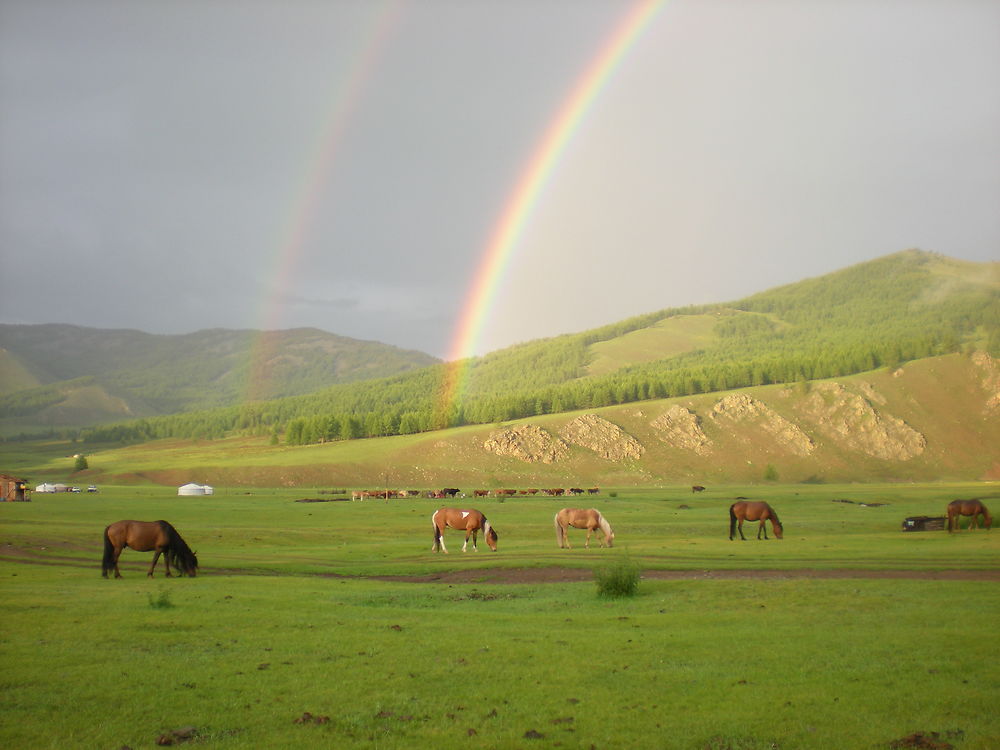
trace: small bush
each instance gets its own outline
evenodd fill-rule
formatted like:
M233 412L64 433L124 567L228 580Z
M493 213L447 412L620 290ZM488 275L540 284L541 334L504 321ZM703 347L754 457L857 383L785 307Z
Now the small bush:
M154 597L152 594L148 594L149 607L156 609L162 609L171 608L175 606L171 601L169 591L165 590L161 590L158 596Z
M609 492L609 497L612 498L616 498L618 497L618 493L616 491L613 491Z
M626 558L600 569L595 569L594 574L599 596L617 598L636 595L640 578L640 570L630 559Z

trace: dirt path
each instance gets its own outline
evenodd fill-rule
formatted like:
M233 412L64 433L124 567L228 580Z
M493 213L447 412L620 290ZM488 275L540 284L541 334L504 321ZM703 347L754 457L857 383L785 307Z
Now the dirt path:
M645 570L641 577L650 580L742 580L765 579L773 580L824 579L883 579L1000 581L1000 570L951 570L939 571L835 569L829 570L794 569L790 570ZM462 570L416 576L370 576L376 580L415 583L488 583L499 584L522 583L559 583L589 581L593 580L593 572L587 569L552 567L539 568Z
M1000 581L1000 570L873 570L851 569L805 569L772 570L723 569L715 570L696 569L686 570L644 570L641 577L648 580L730 580L871 579ZM416 575L381 575L356 577L391 582L458 584L482 583L499 584L536 584L593 581L593 571L587 568L552 567L467 569ZM99 569L100 562L98 558L84 560L77 558L48 556L40 549L20 547L4 543L0 548L0 562ZM215 568L203 565L200 572L205 575L262 575L261 569ZM49 545L60 549L79 551L69 545ZM332 574L317 574L322 576L342 578L355 577ZM144 570L148 562L147 555L140 567Z

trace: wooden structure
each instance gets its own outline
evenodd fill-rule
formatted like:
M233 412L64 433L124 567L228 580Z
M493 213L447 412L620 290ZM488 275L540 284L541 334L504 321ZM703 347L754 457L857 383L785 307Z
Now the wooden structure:
M915 516L906 518L903 522L902 527L902 531L926 531L941 530L945 529L946 517Z
M5 474L0 474L0 499L6 502L23 502L31 500L30 493L26 480L17 478L11 475Z

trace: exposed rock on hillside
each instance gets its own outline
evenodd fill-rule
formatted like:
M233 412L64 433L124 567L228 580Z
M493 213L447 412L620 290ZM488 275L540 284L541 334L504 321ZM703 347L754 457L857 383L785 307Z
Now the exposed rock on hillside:
M622 461L626 459L639 459L645 451L644 446L616 425L594 414L580 416L565 425L559 434L567 441L592 450L604 458L614 461Z
M848 391L841 383L819 383L814 385L810 394L800 407L803 413L813 420L821 431L829 435L844 447L878 458L889 460L908 460L922 453L926 445L926 440L923 435L909 426L902 420L888 414L877 411L869 400L862 396ZM884 404L884 399L868 385L864 392Z
M700 455L705 455L711 452L710 446L712 442L701 429L699 417L685 407L675 404L649 424L660 433L659 438L664 442L674 447L693 451Z
M743 393L735 393L722 399L713 406L711 417L721 424L728 422L733 427L749 422L757 424L774 438L778 445L800 456L810 455L815 449L815 443L805 432L796 425L775 412L765 404Z
M987 411L994 412L1000 410L1000 367L995 359L985 352L975 352L972 356L972 361L982 373L982 386L987 392L987 398L986 407Z
M495 432L484 442L484 449L502 456L512 456L527 462L554 463L568 451L568 445L560 438L535 425L523 425L516 428Z

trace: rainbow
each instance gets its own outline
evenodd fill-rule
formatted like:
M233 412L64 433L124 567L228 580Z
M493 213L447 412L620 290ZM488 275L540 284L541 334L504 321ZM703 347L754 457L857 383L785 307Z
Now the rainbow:
M269 397L267 388L270 377L270 365L278 338L273 333L282 326L281 310L293 287L293 277L302 256L302 250L315 219L325 187L335 166L342 142L362 98L362 94L377 69L377 65L402 13L402 2L391 0L375 7L358 38L358 42L346 73L338 79L323 118L313 150L303 161L310 167L295 193L281 231L275 267L265 276L269 281L269 292L262 296L265 301L255 340L250 350L248 377L244 401L251 401Z
M450 412L461 397L480 335L493 307L496 295L525 228L560 160L591 108L628 52L651 24L667 0L639 0L626 14L581 75L544 133L509 197L493 230L470 287L446 361L439 402L438 421L448 421Z

